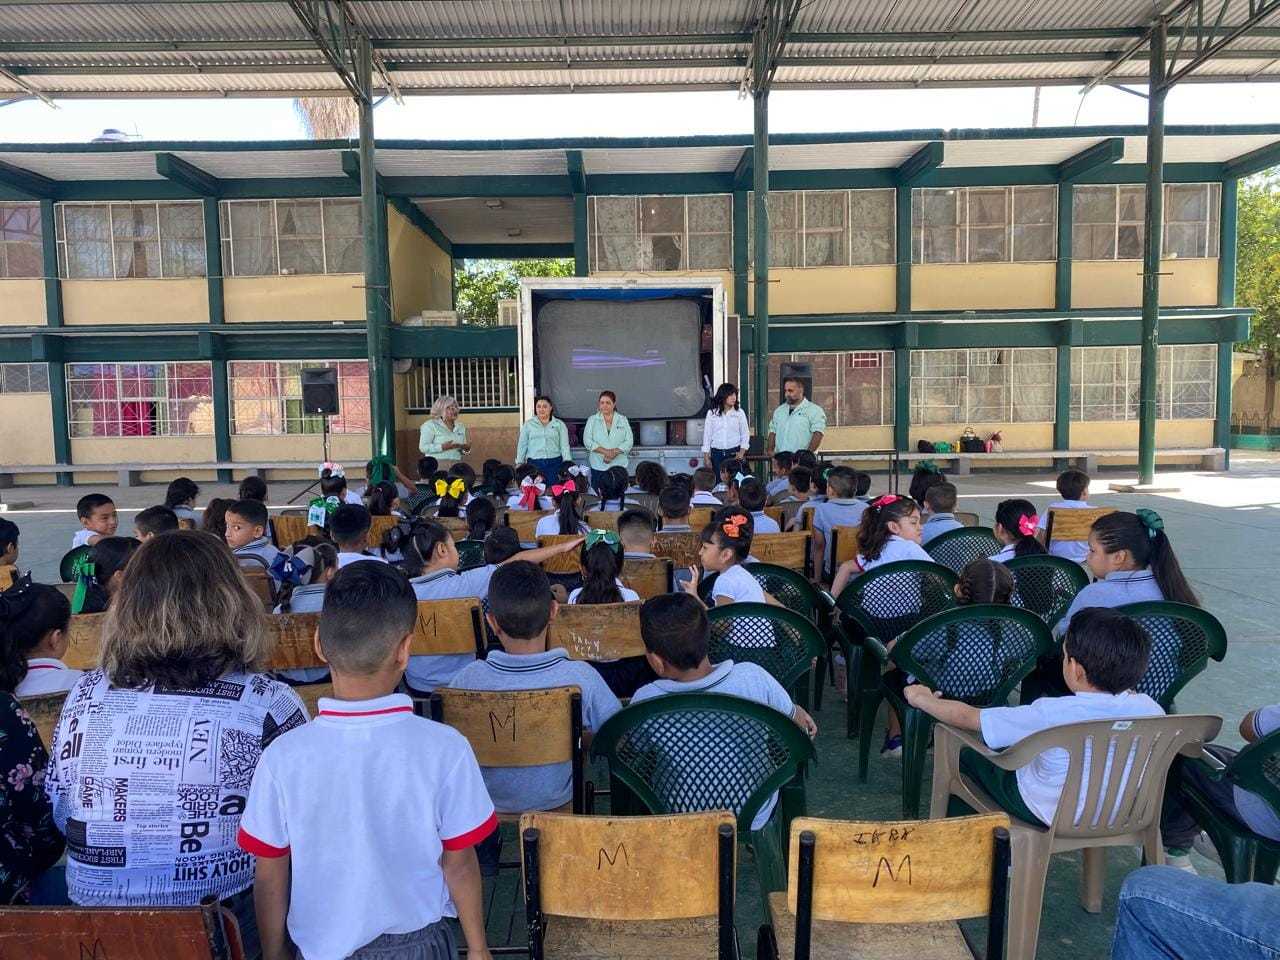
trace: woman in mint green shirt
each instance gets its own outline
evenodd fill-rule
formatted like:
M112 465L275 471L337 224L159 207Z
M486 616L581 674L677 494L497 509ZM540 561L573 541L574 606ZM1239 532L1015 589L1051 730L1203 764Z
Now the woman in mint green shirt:
M632 432L627 418L616 411L617 398L613 391L605 390L600 393L598 400L598 411L585 422L582 441L589 454L592 488L598 492L600 475L614 467L628 468L629 463L628 455L634 444Z
M440 462L460 460L471 449L466 429L458 420L460 406L454 397L445 395L438 398L432 405L429 418L421 427L419 450L425 456L433 456Z
M571 459L567 429L564 422L554 416L554 407L550 397L540 395L535 398L535 416L524 423L520 428L515 464L530 463L539 471L548 485L558 482L561 464Z

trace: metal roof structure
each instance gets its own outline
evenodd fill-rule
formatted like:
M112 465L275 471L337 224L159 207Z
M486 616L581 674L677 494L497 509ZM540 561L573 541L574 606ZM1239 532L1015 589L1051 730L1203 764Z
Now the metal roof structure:
M1253 82L1280 80L1280 0L817 0L561 0L253 2L249 0L83 0L77 3L0 0L0 98L324 96L353 92L340 55L354 37L369 38L374 54L374 85L378 94L413 95L742 89L752 87L753 29L768 16L781 21L767 54L771 89L978 87L1146 83L1153 23L1162 18L1169 24L1169 52L1176 81Z

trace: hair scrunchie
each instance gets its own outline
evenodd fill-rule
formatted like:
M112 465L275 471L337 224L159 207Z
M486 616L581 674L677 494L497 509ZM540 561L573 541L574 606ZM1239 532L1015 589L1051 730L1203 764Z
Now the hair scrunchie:
M585 549L589 550L599 543L603 543L611 547L615 547L621 543L618 534L614 531L602 529L591 529L586 536Z
M454 499L461 499L462 495L466 492L466 482L460 477L455 479L451 482L447 482L443 479L438 479L435 481L434 488L438 497L443 497L447 494Z
M1164 530L1164 521L1156 511L1145 508L1139 508L1135 512L1147 532L1148 538L1153 539Z
M903 498L895 494L885 494L870 503L869 506L874 508L879 509L892 504Z
M1027 515L1025 514L1019 517L1018 524L1018 528L1021 535L1025 537L1033 536L1036 531L1038 523L1038 516L1034 514Z

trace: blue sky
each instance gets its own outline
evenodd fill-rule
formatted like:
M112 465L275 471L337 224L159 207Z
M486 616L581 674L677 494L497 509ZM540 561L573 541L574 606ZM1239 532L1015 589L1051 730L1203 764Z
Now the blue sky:
M381 137L436 139L557 136L622 136L748 133L751 129L751 105L730 92L430 97L410 97L403 106L387 101L376 112L376 134ZM290 139L306 136L289 100L64 100L56 110L34 100L0 108L0 142L84 142L109 126L153 140ZM990 127L1031 125L1033 93L1031 88L978 90L776 92L770 99L770 126L774 132L813 132L854 130L886 130L919 127ZM1174 89L1165 110L1168 123L1280 123L1280 88L1275 84L1189 85ZM1147 103L1141 98L1113 89L1096 89L1081 103L1078 88L1044 88L1041 99L1040 126L1144 123Z

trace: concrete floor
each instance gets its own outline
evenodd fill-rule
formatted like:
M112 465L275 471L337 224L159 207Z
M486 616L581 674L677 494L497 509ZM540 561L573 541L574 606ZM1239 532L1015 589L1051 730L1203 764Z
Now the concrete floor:
M1280 567L1280 455L1238 450L1230 473L1162 472L1160 483L1180 487L1176 493L1134 495L1106 493L1108 483L1134 479L1128 472L1103 472L1096 478L1091 502L1131 510L1142 505L1160 511L1183 566L1203 602L1225 625L1231 646L1224 664L1212 663L1178 698L1180 711L1214 713L1225 718L1221 742L1237 745L1239 720L1253 707L1279 699L1276 677L1280 676L1280 590L1276 589L1275 571ZM843 737L843 703L829 694L819 714L818 763L809 784L809 809L814 815L868 819L898 819L900 766L897 760L873 758L868 784L856 782L855 743ZM1056 856L1050 872L1038 956L1044 960L1090 960L1108 955L1117 887L1138 862L1136 852L1114 849L1108 856L1108 880L1102 915L1085 914L1075 898L1080 866L1077 855ZM21 487L3 492L5 501L34 500L34 509L4 513L22 529L20 566L47 580L56 578L57 563L79 525L74 512L75 500L92 488ZM999 499L1024 496L1041 507L1056 497L1051 476L989 473L959 479L962 509L975 511L989 524ZM751 861L743 856L739 868L739 929L745 955L753 953L760 899ZM163 486L148 486L122 490L106 489L121 508L121 534L130 532L133 513L162 499ZM273 484L271 503L282 505L306 484L295 481ZM233 486L210 484L202 489L201 502L212 496L234 496ZM513 904L514 888L505 880L497 891L499 904ZM507 929L506 910L501 910L493 932L503 939ZM1216 865L1194 857L1203 874L1222 876ZM515 937L521 936L522 910L512 917ZM971 933L980 939L983 925L976 923ZM595 771L597 784L605 781L604 771ZM883 489L883 476L873 486Z

